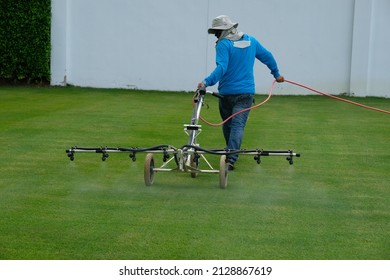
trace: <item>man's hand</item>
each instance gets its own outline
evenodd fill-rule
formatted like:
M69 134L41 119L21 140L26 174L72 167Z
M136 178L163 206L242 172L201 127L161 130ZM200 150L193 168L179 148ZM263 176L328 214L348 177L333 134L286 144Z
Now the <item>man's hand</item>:
M276 78L276 80L279 84L280 83L284 82L284 77L282 76L280 76Z
M198 84L198 88L196 89L205 88L206 87L204 83L203 82L199 82Z

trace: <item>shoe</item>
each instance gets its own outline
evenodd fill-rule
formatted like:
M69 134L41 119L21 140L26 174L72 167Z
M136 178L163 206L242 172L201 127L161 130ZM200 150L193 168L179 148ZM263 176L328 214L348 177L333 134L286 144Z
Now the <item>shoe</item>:
M227 170L229 171L233 171L235 168L234 163L228 162L227 165Z

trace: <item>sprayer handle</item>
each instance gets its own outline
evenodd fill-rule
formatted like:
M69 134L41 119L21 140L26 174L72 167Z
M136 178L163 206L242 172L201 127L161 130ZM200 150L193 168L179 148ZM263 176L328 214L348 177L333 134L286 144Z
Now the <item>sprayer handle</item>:
M198 90L199 94L204 95L206 94L206 86L203 85L200 87L199 88Z
M223 99L223 96L218 93L209 91L206 92L209 93L215 97L217 97L221 99Z

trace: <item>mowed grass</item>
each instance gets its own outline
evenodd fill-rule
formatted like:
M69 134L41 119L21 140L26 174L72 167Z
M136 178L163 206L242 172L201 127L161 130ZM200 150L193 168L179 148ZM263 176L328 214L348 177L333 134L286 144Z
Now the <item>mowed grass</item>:
M187 173L157 173L153 187L145 187L143 179L145 153L137 153L137 161L133 163L127 154L113 154L103 163L100 154L76 154L73 162L67 158L65 150L73 146L86 147L148 147L160 144L168 144L178 147L188 143L182 124L190 122L192 93L183 93L73 88L14 88L2 87L0 91L0 143L2 148L0 166L0 259L389 259L390 255L390 128L390 116L360 108L320 96L279 96L275 95L267 104L251 112L242 148L289 149L302 154L291 167L283 157L263 157L260 166L249 156L241 156L236 170L230 173L226 190L219 189L217 174L200 174L195 180ZM221 129L205 125L198 139L203 148L224 148ZM210 121L220 123L216 99L207 96L208 110L206 105L201 114ZM390 100L378 98L352 98L358 102L390 111ZM219 157L211 155L207 158L218 168ZM258 103L266 96L257 96ZM156 159L160 164L162 158L156 155Z

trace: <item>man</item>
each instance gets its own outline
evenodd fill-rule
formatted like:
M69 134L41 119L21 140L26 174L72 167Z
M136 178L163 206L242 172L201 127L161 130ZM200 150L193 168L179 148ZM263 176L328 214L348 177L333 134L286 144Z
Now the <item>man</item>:
M224 121L233 114L242 110L248 108L252 105L255 92L255 87L253 69L255 58L256 58L268 67L277 82L284 82L284 77L279 74L279 70L276 62L272 54L267 50L252 36L237 31L238 23L233 23L227 15L221 15L212 20L212 27L208 29L208 34L214 34L218 39L216 43L216 68L211 74L198 84L198 88L212 86L219 82L218 91L224 97L220 100L219 107L220 115ZM240 150L245 127L249 113L249 110L233 117L223 125L223 133L226 143L226 149L233 150ZM234 165L238 158L237 154L228 155L228 166L229 170L234 170Z

